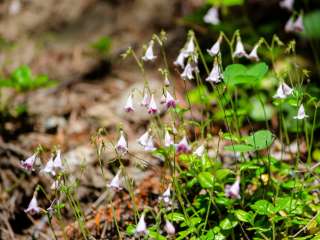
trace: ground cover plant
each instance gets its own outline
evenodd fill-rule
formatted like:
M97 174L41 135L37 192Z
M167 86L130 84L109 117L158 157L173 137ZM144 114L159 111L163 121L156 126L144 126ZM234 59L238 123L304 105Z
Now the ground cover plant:
M36 143L32 154L21 160L17 167L27 179L44 178L28 190L33 193L26 201L23 215L28 217L34 227L30 237L37 239L215 239L318 239L320 229L319 200L319 140L317 136L319 125L319 92L313 81L318 78L317 52L313 52L314 65L312 69L301 63L296 35L284 39L278 34L261 35L252 37L245 28L240 28L220 19L219 14L235 5L245 6L244 1L214 1L210 0L189 15L182 18L181 22L189 28L182 43L175 54L168 49L169 34L163 30L151 35L145 44L138 47L130 46L117 55L118 60L136 66L143 84L128 87L120 93L126 101L116 101L116 109L130 119L129 123L117 122L111 127L97 126L90 134L90 148L97 159L95 167L102 183L96 191L98 195L96 199L82 197L83 187L89 184L85 174L91 169L81 157L75 157L78 167L75 174L72 154L65 154L61 145ZM318 47L314 27L317 11L304 13L304 7L293 1L283 0L276 5L290 12L290 17L283 30L305 38L313 51ZM24 66L15 71L8 80L3 81L5 87L14 88L18 91L31 91L51 84L47 77L33 77L28 67ZM114 42L111 38L103 36L90 45L104 62ZM153 167L155 178L149 177L137 181L133 168L144 171ZM155 70L160 82L155 88L147 73L150 68ZM148 115L147 120L137 128L134 116ZM208 34L201 32L202 28L209 28L215 35L208 40ZM151 159L157 162L154 166Z

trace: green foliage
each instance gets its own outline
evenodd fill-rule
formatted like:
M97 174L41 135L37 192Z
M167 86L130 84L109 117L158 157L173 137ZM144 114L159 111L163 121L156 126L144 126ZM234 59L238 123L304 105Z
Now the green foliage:
M214 5L215 6L223 6L228 7L238 5L242 5L244 2L244 0L207 0L207 3L210 4Z
M93 43L92 43L91 47L96 50L99 54L104 55L108 54L111 48L111 38L106 36L102 36L102 37L98 39L98 40Z
M319 10L315 10L306 14L305 15L303 19L305 31L301 34L304 34L302 35L308 38L320 39L320 28L319 24L320 20L320 12Z
M34 90L43 87L47 87L51 86L55 83L47 78L49 77L45 75L41 75L33 76L33 75L29 67L25 65L22 65L12 72L9 79L4 80L0 80L0 87L6 87L13 88L20 92L24 92Z
M268 69L268 65L265 63L258 63L248 67L247 67L241 64L232 64L228 66L227 67L224 72L224 80L226 84L230 86L240 85L246 85L253 86L259 84L265 74L267 73Z

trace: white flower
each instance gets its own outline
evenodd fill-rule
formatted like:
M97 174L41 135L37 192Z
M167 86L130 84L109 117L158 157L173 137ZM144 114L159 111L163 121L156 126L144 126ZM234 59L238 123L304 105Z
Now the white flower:
M170 84L170 82L167 75L166 73L164 83L165 86L169 86Z
M161 198L158 199L163 200L164 203L167 204L171 204L171 198L170 200L171 192L171 186L170 184L163 194L159 197Z
M279 4L281 8L284 8L290 11L291 11L293 10L294 0L282 0Z
M174 235L175 233L175 229L174 225L169 221L167 219L164 227L164 230L170 235Z
M164 92L163 93L160 99L160 104L164 104L166 101L166 96Z
M203 19L205 23L216 25L220 23L219 17L219 13L217 8L213 7L209 9L205 15Z
M193 153L195 155L199 157L202 157L204 153L205 149L204 145L200 145Z
M275 98L284 99L293 93L293 89L289 87L286 83L281 83L283 84L280 84L276 92L276 94L272 97Z
M143 96L143 99L141 103L141 106L147 107L149 104L149 96L147 92L146 90Z
M174 143L168 131L166 129L164 139L164 146L167 147L168 147L174 144Z
M217 55L220 51L220 47L222 39L222 37L219 37L218 39L213 46L209 49L207 49L207 51L209 54L209 55L213 57L213 56Z
M53 161L53 167L56 169L63 170L63 167L61 157L61 152L59 149L56 154L56 156Z
M186 56L188 56L192 55L195 51L195 46L193 37L190 37L190 38L187 44L186 45L185 49L181 50L186 54L188 55Z
M233 55L238 58L245 57L247 56L247 53L245 52L243 44L240 37L238 37L237 40L236 47L235 51Z
M296 32L302 32L304 31L303 16L301 13L296 20L293 25L293 30Z
M286 21L285 28L285 32L290 33L288 32L293 32L294 30L294 22L292 17L291 16L287 22Z
M209 75L206 79L206 81L211 82L218 83L222 81L220 80L224 77L223 76L220 71L220 68L217 62L215 62L213 67Z
M113 189L116 190L121 190L121 188L122 190L120 177L121 171L120 169L111 181L110 184L107 184L108 187Z
M226 185L225 190L225 195L230 198L239 199L241 198L240 193L240 179L238 176L236 180L230 187L230 185Z
M193 73L194 70L190 63L188 63L185 68L181 75L182 79L187 80L192 80L194 78Z
M190 151L190 149L186 136L184 136L182 140L178 143L176 147L176 151L179 153L185 153Z
M23 210L27 213L31 213L29 214L33 215L40 212L40 208L38 207L38 203L36 198L36 194L34 194L33 197L30 202L27 209Z
M31 171L35 169L33 168L35 163L37 159L37 156L38 155L34 154L33 155L26 159L27 160L21 161L21 166L25 169L29 171Z
M117 143L116 147L116 151L123 154L127 152L128 151L128 147L127 142L124 135L123 131L120 132L120 137Z
M158 111L158 109L153 95L151 95L151 99L148 107L148 113L151 114L156 114Z
M292 117L295 119L301 120L309 117L309 116L305 114L305 110L303 105L301 105L298 110L298 112L297 116Z
M144 146L144 150L147 151L153 151L157 149L154 147L153 137L150 135L148 138L146 145Z
M126 112L132 112L134 111L133 104L133 98L132 94L130 94L127 100L126 104L124 108Z
M184 52L182 51L181 50L177 58L174 62L173 64L176 66L181 66L179 67L184 68L184 64L185 60L188 56L189 55Z
M145 216L143 212L136 227L135 233L140 235L141 234L147 234L147 228L146 223L144 217L145 219Z
M10 5L9 8L9 14L12 15L16 15L20 13L22 6L21 1L19 0L13 0Z
M51 176L55 176L56 173L54 169L53 159L51 157L46 164L46 166L40 171L53 175Z
M257 61L255 62L259 61L259 57L257 53L258 47L259 49L259 44L256 44L248 56L248 60L249 59L253 61Z
M149 138L149 131L151 130L147 130L138 140L138 143L143 146L146 146Z
M154 42L152 39L149 43L149 44L146 50L145 54L142 58L142 60L147 61L152 61L156 59L157 57L154 55L153 50Z
M176 106L176 101L168 91L166 91L166 95L165 102L166 108L171 108L169 107L175 108Z
M59 186L59 181L58 180L54 180L50 187L51 190L57 190Z

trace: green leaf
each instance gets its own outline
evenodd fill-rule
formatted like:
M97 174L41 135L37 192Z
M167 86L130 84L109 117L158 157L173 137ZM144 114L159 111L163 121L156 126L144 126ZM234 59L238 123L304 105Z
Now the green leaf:
M244 211L244 210L239 209L234 212L235 214L235 215L239 221L246 222L250 222L248 223L252 222L253 218L253 217L252 213Z
M106 36L103 36L101 37L95 42L91 45L92 48L96 50L101 54L105 54L108 53L111 47L111 38Z
M148 236L152 239L162 240L166 240L167 238L163 236L159 233L154 231L149 230L148 232Z
M302 33L302 35L308 38L320 39L320 24L319 26L320 19L320 10L316 10L308 13L304 15L303 19L304 25L304 30Z
M244 2L244 0L222 0L224 1L218 0L207 0L208 4L211 4L215 6L227 6L225 7L231 6L242 5Z
M257 214L262 215L267 215L267 216L273 213L274 211L274 207L271 203L266 200L259 200L254 203L254 204L250 206Z
M220 229L227 230L234 228L238 223L238 222L234 217L230 216L231 217L228 217L222 220L219 225L222 228Z
M183 214L175 212L167 214L168 221L169 220L174 222L185 221L185 218Z
M245 138L246 143L254 147L254 149L259 150L265 149L271 145L274 139L274 137L272 133L268 130L260 130Z
M200 172L198 176L198 180L202 188L213 188L214 184L214 179L213 175L209 172Z
M239 152L241 152L239 153L253 151L256 149L253 146L244 144L236 144L234 145L225 146L224 149L225 150Z
M191 104L207 104L209 100L208 97L208 91L206 86L204 85L200 85L195 88L189 91L188 90L187 97Z
M249 67L247 67L241 64L232 64L228 66L227 67L224 72L224 79L225 83L231 86L242 84L250 85L254 85L258 83L268 71L268 65L265 63L261 62L253 65Z
M215 173L215 177L216 177L218 181L221 181L222 180L231 173L231 170L227 169L218 169Z
M128 225L126 229L126 233L129 235L134 235L135 231L135 229L136 229L134 225L130 224L131 225Z

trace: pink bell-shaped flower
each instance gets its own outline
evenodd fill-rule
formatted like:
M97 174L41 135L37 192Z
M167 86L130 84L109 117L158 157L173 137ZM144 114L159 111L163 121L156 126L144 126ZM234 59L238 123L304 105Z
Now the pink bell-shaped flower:
M126 112L132 112L134 111L133 104L133 98L132 94L130 94L127 100L126 104L124 108Z
M186 136L184 136L182 140L177 144L176 149L177 153L186 153L190 151L190 147L187 140Z
M142 58L143 61L152 61L156 59L157 58L154 54L153 50L154 42L152 39L149 43L149 44L146 50L145 54Z
M217 62L215 60L215 62L211 71L209 75L206 79L206 81L210 82L217 83L221 82L221 79L223 79L223 76L220 71L220 68Z
M167 109L171 107L174 108L176 107L176 101L168 91L166 91L165 105Z
M158 109L154 98L154 95L151 95L151 99L148 107L148 113L150 114L154 114L158 113Z
M295 33L296 31L297 33L302 32L304 31L303 16L301 13L296 20L293 25L293 29Z
M282 0L279 4L281 8L288 9L286 10L292 11L293 9L294 4L294 0Z
M164 227L165 232L166 231L168 235L175 235L175 231L176 232L174 225L169 221L167 219Z
M242 42L240 37L237 38L236 48L234 52L233 56L237 58L246 57L247 55L247 53L246 53Z
M248 60L249 59L253 61L257 61L255 62L259 61L259 57L257 51L259 47L259 44L256 44L248 56Z
M185 64L185 60L188 56L188 54L184 53L186 52L180 51L179 55L178 55L176 60L175 60L173 64L176 66L178 66L182 68L184 68Z
M193 153L195 155L199 157L202 157L204 153L205 149L204 145L200 145Z
M147 233L147 226L145 220L145 215L143 212L136 227L135 232L138 235L146 235Z
M26 160L22 161L21 162L21 166L26 170L30 171L34 170L34 166L36 162L37 158L37 154L33 154L33 155L27 158Z
M169 147L174 144L174 143L168 131L166 129L164 139L164 145L165 147Z
M116 150L118 153L125 154L128 150L128 145L124 135L123 131L120 132L120 137L116 145Z
M309 117L310 116L306 115L305 110L303 105L299 105L301 106L299 107L297 116L295 116L292 118L299 120L301 120Z
M293 89L289 87L286 83L281 83L278 88L275 95L274 94L273 98L284 99L291 95L293 93Z
M108 187L118 191L121 190L122 190L121 184L120 173L121 175L121 170L119 170L109 184L107 185Z
M236 180L230 187L230 185L226 185L225 190L225 195L230 198L236 199L240 199L241 198L240 193L240 179L238 176Z
M220 51L220 46L222 41L222 37L220 36L213 46L209 49L207 49L207 51L209 54L209 55L213 57L217 55Z
M209 9L205 15L203 19L205 23L216 25L220 23L218 8L213 7Z
M27 209L24 210L25 212L30 214L33 215L39 213L41 209L38 207L38 203L36 198L36 194L34 194L33 197L30 202Z

